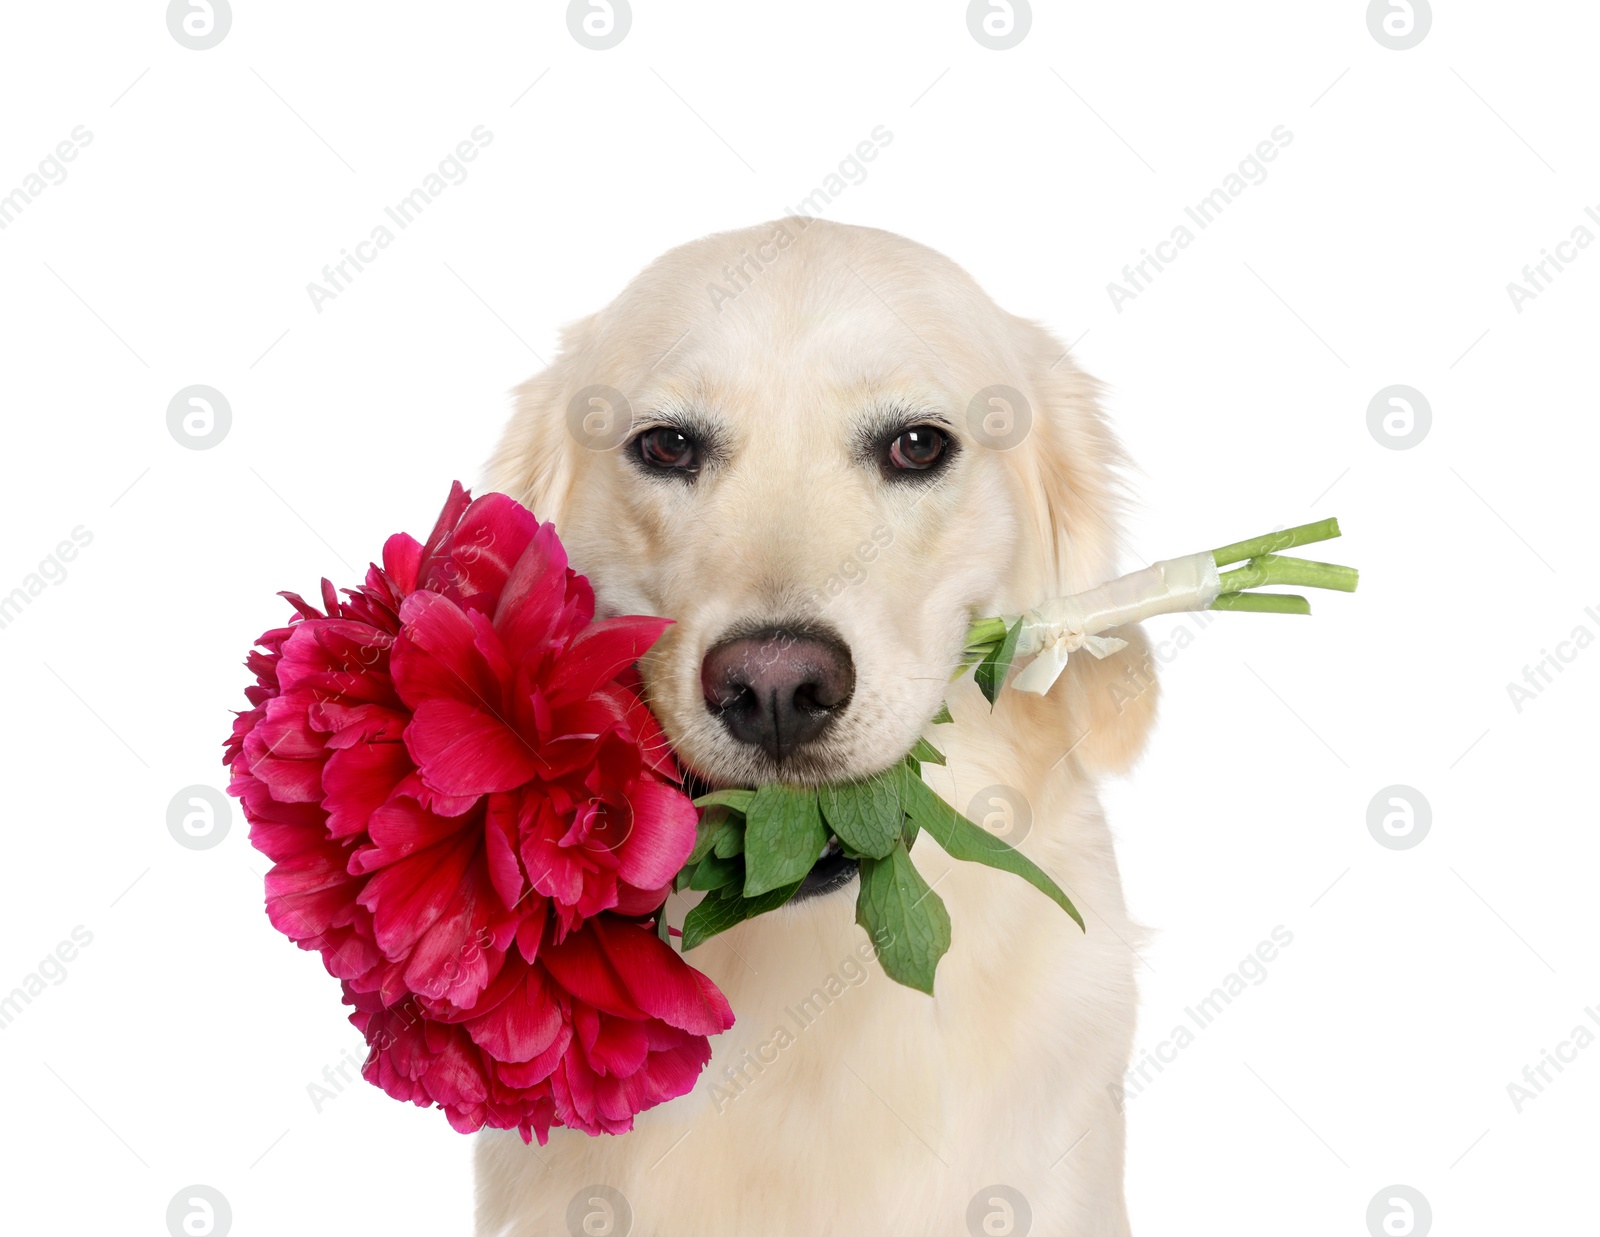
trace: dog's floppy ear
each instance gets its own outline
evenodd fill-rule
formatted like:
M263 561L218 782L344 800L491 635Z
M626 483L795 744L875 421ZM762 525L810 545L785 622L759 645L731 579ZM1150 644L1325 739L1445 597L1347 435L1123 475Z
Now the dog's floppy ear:
M1077 367L1065 348L1038 324L1018 320L1017 342L1028 383L1030 427L1017 446L1006 453L1024 498L1024 525L1018 574L1037 594L1020 602L1023 607L1099 585L1116 575L1123 492L1119 474L1126 461L1099 408L1100 384ZM1129 641L1127 648L1102 660L1083 650L1072 655L1065 673L1041 704L1066 713L1063 730L1081 763L1092 772L1121 772L1137 757L1154 719L1157 694L1154 661L1142 631L1136 627L1111 632Z
M1079 369L1065 347L1038 324L1018 319L1016 337L1028 386L1022 393L1027 406L1014 414L1028 422L1017 446L1005 452L1021 486L1033 524L1024 530L1023 574L1035 576L1047 596L1065 595L1091 588L1109 578L1115 565L1123 496L1119 473L1127 461L1099 409L1100 383Z
M486 468L488 487L517 499L544 521L554 522L559 529L575 476L574 451L584 426L573 427L570 407L583 385L578 376L595 335L596 316L591 315L563 329L557 361L515 389L515 412Z

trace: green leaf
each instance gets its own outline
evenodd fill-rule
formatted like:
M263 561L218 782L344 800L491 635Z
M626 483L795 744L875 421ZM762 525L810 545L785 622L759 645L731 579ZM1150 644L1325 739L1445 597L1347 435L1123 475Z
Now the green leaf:
M689 883L689 889L699 891L708 891L721 888L737 881L743 876L743 865L736 859L723 859L713 854L705 857L696 868Z
M951 945L950 918L944 904L920 876L903 846L895 848L886 858L862 860L856 919L878 948L878 957L886 973L896 981L932 995L937 963Z
M746 816L744 896L751 899L803 879L820 856L827 842L827 833L820 814L817 790L774 783L756 790Z
M902 766L898 765L861 781L819 788L819 802L826 822L847 849L859 856L884 858L893 850L899 840L904 812L904 793L902 787Z
M713 846L712 853L721 859L730 859L744 852L745 824L743 820L736 818L729 821L729 827L720 833Z
M682 949L686 952L714 936L748 919L778 908L788 901L798 889L800 881L754 898L746 898L730 886L711 893L687 913L683 927Z
M1005 841L970 821L943 800L924 782L907 779L907 814L932 835L942 848L954 859L979 863L1020 876L1055 901L1085 931L1084 920L1065 893L1049 875Z
M687 864L675 875L672 886L673 891L680 893L688 889L696 868L694 864Z
M992 707L1015 656L1015 650L1021 633L1022 621L1020 617L1006 633L1004 640L978 664L974 672L975 680Z
M742 814L747 814L750 805L756 795L755 791L744 789L726 789L713 792L693 800L695 806L703 808L713 806L726 806Z
M949 711L947 703L942 701L939 710L931 720L930 724L945 724L953 722L953 718Z
M697 834L695 846L686 862L686 867L691 867L699 862L714 849L719 840L728 832L742 828L735 823L731 813L725 806L711 805L704 810L697 824Z
M935 748L925 738L919 738L909 754L912 759L921 762L935 763L941 766L947 764L944 755Z
M902 838L904 848L909 852L915 844L919 831L919 826L916 820L907 814L903 819Z

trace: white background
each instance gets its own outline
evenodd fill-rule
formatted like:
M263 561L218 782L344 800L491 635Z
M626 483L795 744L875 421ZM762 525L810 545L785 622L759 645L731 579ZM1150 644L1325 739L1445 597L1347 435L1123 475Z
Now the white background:
M592 52L569 35L562 4L235 3L231 32L211 51L186 50L146 2L7 6L0 49L0 194L12 191L79 124L93 141L0 235L0 349L5 433L0 594L21 585L78 525L93 539L0 635L6 794L0 993L83 924L94 940L0 1036L5 1214L16 1231L157 1233L179 1187L209 1183L231 1201L236 1234L468 1231L471 1140L360 1083L315 1112L306 1085L361 1047L321 966L269 930L242 819L214 850L188 851L167 832L167 804L181 787L225 784L218 758L252 638L285 614L274 590L353 580L391 530L425 531L452 478L474 481L508 410L506 391L552 356L558 325L598 307L665 247L792 208L880 124L894 140L824 213L906 234L953 256L1008 310L1046 320L1109 387L1108 409L1138 466L1128 565L1335 513L1348 532L1326 555L1363 568L1359 595L1317 597L1314 619L1221 615L1166 670L1161 728L1139 769L1107 791L1133 909L1156 933L1144 957L1141 1047L1152 1048L1278 924L1295 938L1253 986L1130 1103L1129 1192L1136 1232L1363 1234L1373 1194L1399 1182L1428 1197L1437 1234L1592 1232L1600 1045L1584 1051L1518 1114L1506 1088L1600 1004L1595 945L1594 692L1600 651L1585 649L1519 712L1505 686L1580 626L1600 636L1594 523L1596 246L1517 312L1505 285L1599 208L1593 5L1443 4L1419 46L1394 52L1369 34L1363 3L1039 5L1028 38L1009 52L979 46L958 3L644 3L620 47ZM305 288L480 124L494 137L456 185L319 314ZM1120 313L1105 289L1280 124L1294 134L1269 171ZM168 399L194 382L225 393L234 423L218 447L189 451L167 432ZM1392 451L1368 433L1367 401L1395 382L1426 394L1433 427L1418 447ZM1433 828L1412 850L1381 847L1366 827L1369 799L1397 782L1426 796ZM1152 622L1159 639L1196 620Z

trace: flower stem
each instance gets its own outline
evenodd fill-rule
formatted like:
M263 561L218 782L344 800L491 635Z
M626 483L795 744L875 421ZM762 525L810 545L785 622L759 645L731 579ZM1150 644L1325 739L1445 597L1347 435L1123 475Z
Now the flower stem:
M1236 542L1210 552L1218 568L1241 562L1243 566L1220 574L1222 590L1209 609L1265 613L1310 614L1310 605L1303 596L1247 593L1243 590L1278 585L1322 588L1348 592L1356 591L1359 575L1355 568L1285 556L1280 551L1341 536L1338 520L1331 518ZM978 619L970 625L957 676L968 666L984 661L1004 643L1009 629L1005 616Z
M1304 597L1287 594L1253 593L1233 592L1219 595L1208 608L1212 610L1310 615L1311 611L1308 601Z
M977 620L969 629L966 642L969 650L979 646L995 644L1004 639L1007 631L1007 626L1003 618L994 617Z
M1271 554L1260 554L1249 559L1244 567L1221 574L1220 580L1225 593L1273 585L1292 585L1352 592L1357 588L1358 573L1354 568Z
M1218 567L1302 545L1335 538L1341 535L1337 518L1330 519L1282 530L1222 547L1213 551L1213 557Z

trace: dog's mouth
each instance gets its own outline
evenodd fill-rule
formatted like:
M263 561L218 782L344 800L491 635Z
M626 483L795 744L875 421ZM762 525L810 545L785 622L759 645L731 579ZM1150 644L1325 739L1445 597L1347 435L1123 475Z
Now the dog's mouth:
M819 860L815 863L792 898L791 903L833 892L847 885L857 874L859 867L858 861L845 855L838 838L830 836L828 844Z
M859 861L844 854L841 841L831 833L825 848L795 893L789 900L789 904L835 892L847 885L859 872ZM714 785L691 770L685 769L683 790L692 798L700 797L715 789Z

